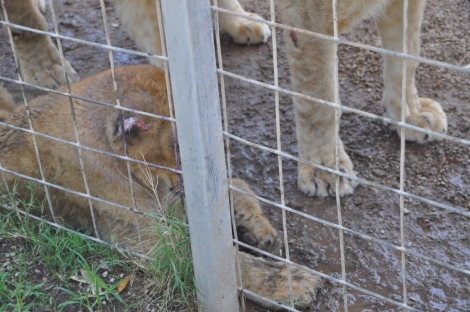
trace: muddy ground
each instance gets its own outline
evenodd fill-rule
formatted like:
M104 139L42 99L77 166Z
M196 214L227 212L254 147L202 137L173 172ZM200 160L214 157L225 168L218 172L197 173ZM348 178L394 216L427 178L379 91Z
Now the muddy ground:
M405 191L470 211L470 150L468 146L447 142L426 145L406 144L406 176ZM405 218L406 248L470 271L470 251L469 218L414 200L405 200L405 206L410 212ZM360 177L395 188L399 187L399 164L400 142L398 136L380 123L346 112L342 118L340 135ZM454 64L470 63L470 41L470 2L466 0L429 0L422 29L422 57ZM470 311L470 276L407 255L406 264L408 303L424 311ZM402 301L401 253L349 234L344 235L347 278L349 282L397 301ZM275 128L274 95L272 91L230 78L225 78L230 132L251 141L272 147L276 147ZM361 185L355 193L342 199L342 213L344 226L396 245L400 243L399 197L392 193ZM382 58L379 54L340 44L339 48L341 97L342 104L381 115L383 111L380 102L383 85L381 75ZM470 139L470 75L427 65L421 65L416 76L420 96L430 97L440 102L448 115L449 134L464 139ZM338 230L289 213L287 223L291 258L297 262L341 279L341 268ZM232 164L234 174L246 180L257 194L280 203L277 157L231 140ZM249 47L235 45L230 38L223 36L222 41L224 69L264 82L273 83L272 43ZM99 4L96 0L77 1L63 0L57 3L56 8L59 12L60 32L66 35L103 43L105 39ZM287 205L306 213L336 223L337 216L335 200L330 198L308 198L296 189L296 162L284 158L283 167ZM108 53L103 50L66 41L64 47L67 58L83 78L109 68ZM293 113L290 96L280 94L282 151L297 155ZM349 290L349 311L400 311L397 307L356 291ZM311 311L342 311L342 286L327 282ZM350 40L379 46L380 42L372 20L366 20L343 36ZM0 34L0 75L14 78L14 64L6 33ZM281 86L290 88L289 74L281 32L278 31L278 68ZM127 48L136 48L122 27L111 26L111 40L114 45ZM257 12L267 18L269 13L268 1L246 1L241 1L248 10ZM115 52L116 65L148 62L143 58ZM265 211L278 229L283 229L280 209L264 205ZM110 24L119 24L114 6L108 1L108 19ZM6 83L6 87L13 92L17 100L21 100L18 86Z

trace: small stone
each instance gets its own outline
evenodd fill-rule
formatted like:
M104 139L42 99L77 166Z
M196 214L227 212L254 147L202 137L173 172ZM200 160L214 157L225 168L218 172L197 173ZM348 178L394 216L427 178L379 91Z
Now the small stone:
M36 269L33 271L37 274L40 274L42 272L40 270Z
M13 267L11 266L7 266L6 269L7 271L11 272L13 269Z
M115 282L115 278L110 278L110 282L113 283Z
M382 170L378 169L373 169L372 171L374 175L379 177L383 177L387 174Z
M404 208L404 214L410 214L411 213L408 209Z
M383 230L381 230L380 233L383 234L386 232Z
M108 276L108 272L106 270L102 275L103 277L107 277Z

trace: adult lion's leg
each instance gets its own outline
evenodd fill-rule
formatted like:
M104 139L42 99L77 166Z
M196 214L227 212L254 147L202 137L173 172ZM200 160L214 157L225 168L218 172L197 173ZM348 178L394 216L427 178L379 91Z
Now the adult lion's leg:
M286 264L278 261L269 261L240 251L240 265L243 287L248 290L279 303L289 304L289 290ZM297 308L307 307L315 301L318 292L322 285L322 281L320 277L297 267L291 266L291 274L293 302ZM276 310L276 307L254 297L248 295L247 298L268 308Z
M162 47L157 13L156 2L155 0L116 0L120 19L124 27L131 37L136 43L139 49L144 52L160 55L162 55ZM163 61L152 58L149 62L158 67L163 68Z
M65 63L65 68L63 68L58 50L52 42L51 37L27 31L11 28L13 36L15 47L19 57L22 75L25 82L31 83L50 88L55 88L66 83L65 78L66 73L70 82L74 82L79 80L79 76L67 60ZM35 4L41 6L41 2L30 0L21 1L15 0L5 0L7 14L10 22L24 26L44 31L47 31L47 22ZM4 19L4 13L0 7L0 16Z
M220 13L220 24L223 31L231 36L236 43L243 44L251 44L266 43L271 35L270 29L268 25L261 23L254 22L250 20L227 14ZM252 17L261 18L258 14L246 12L237 0L218 0L218 6L221 8L242 14L249 15Z
M406 112L406 123L441 133L446 133L447 129L447 121L446 116L441 107L440 104L430 99L423 98L419 98L415 84L415 75L418 64L417 61L407 60L407 68L406 77L407 81L406 90L406 99L407 103ZM397 120L401 120L402 67L402 59L389 55L384 55L384 84L383 103L385 110L385 116L391 119ZM389 50L401 52L403 45L403 1L394 0L386 9L385 14L378 19L377 23L382 42L383 47ZM408 54L415 55L419 55L420 45L420 28L425 4L425 0L414 0L409 2L408 33ZM416 131L406 130L405 135L406 140L419 142L421 143L440 140L440 138ZM398 133L400 136L400 128L394 127Z
M292 90L322 100L334 102L334 44L329 41L291 31L285 31L288 58L291 74ZM331 168L335 168L335 109L320 103L293 96L296 120L296 127L300 158L309 162ZM283 17L283 23L318 33L332 35L333 30L332 9L331 1L293 0L282 0L281 5L281 10ZM327 172L315 169L308 165L300 163L298 169L298 188L308 196L326 196L335 194L336 176ZM339 145L339 170L354 176L353 165L340 140ZM341 196L353 193L357 183L348 179L340 178L339 192ZM340 16L340 31L351 26L353 20L361 18L363 14L355 13L351 10L356 16ZM346 1L339 1L339 5L348 5ZM348 8L342 8L339 12L348 12Z

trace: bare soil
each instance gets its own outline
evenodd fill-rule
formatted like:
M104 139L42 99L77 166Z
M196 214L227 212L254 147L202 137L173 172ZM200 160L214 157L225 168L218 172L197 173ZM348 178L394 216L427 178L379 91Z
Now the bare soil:
M469 218L414 200L405 200L405 208L410 211L405 217L406 248L468 271L464 274L411 256L406 256L406 282L409 304L425 311L470 311L470 251ZM470 148L450 141L426 145L406 143L406 176L405 191L470 211ZM396 133L390 131L379 122L344 112L340 132L342 139L360 177L394 188L399 186L400 141ZM470 2L466 0L429 0L422 28L422 57L454 64L470 63L470 40ZM403 301L401 253L390 248L346 233L344 239L347 280L356 285L398 301ZM251 141L276 148L274 92L242 81L225 77L230 132ZM341 198L343 226L400 246L399 196L393 193L361 185L353 195ZM381 76L382 59L380 54L344 45L339 46L341 101L345 105L381 115L383 111L380 101L383 84ZM420 65L417 76L417 83L420 96L433 98L441 103L448 116L450 135L470 140L470 78L468 74L428 65ZM339 230L288 213L287 226L291 259L335 277L341 278ZM231 165L235 175L246 180L259 196L280 203L278 162L276 156L231 140ZM273 83L272 43L254 46L239 46L223 35L222 42L224 69L262 82ZM94 0L77 1L61 0L56 5L62 34L98 42L105 43L99 2ZM337 223L336 202L331 198L309 198L296 189L296 162L283 158L284 187L287 205L307 214ZM107 51L64 40L65 56L83 78L109 68ZM291 98L281 93L280 102L282 151L298 155ZM348 290L349 311L400 311L397 307L360 292ZM342 311L342 286L328 282L310 311ZM380 46L380 42L372 20L366 20L342 36L350 40ZM0 36L0 75L12 78L16 77L12 54L4 31ZM291 88L282 32L278 31L278 66L280 86ZM121 47L136 48L121 26L110 26L112 43ZM269 2L241 0L247 9L269 18ZM116 66L147 62L142 58L121 53L114 53ZM282 231L281 209L264 205L264 209L276 227ZM111 1L107 9L109 24L120 24ZM17 100L23 100L18 86L7 83L6 87L14 94Z

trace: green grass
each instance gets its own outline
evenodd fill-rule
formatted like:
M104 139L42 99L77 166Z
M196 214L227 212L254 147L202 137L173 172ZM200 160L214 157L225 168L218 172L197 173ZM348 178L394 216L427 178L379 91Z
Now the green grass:
M160 311L198 311L199 307L196 300L196 293L191 258L188 227L172 213L168 214L151 229L144 230L155 232L159 238L154 249L151 253L152 260L138 259L63 229L50 226L45 221L37 221L13 211L0 208L0 311L62 311L69 307L85 311L138 311L152 303ZM123 276L117 276L113 282L100 276L103 267L116 268L121 272L132 273L140 278L141 288L148 290L129 299L117 290ZM14 200L5 195L0 199L3 204L10 207L19 207L27 212L33 209L44 209L44 203L39 203L30 186L27 198L20 198L16 194ZM47 276L47 283L34 275L34 268L39 264Z
M157 222L155 228L150 230L157 233L158 240L156 246L152 251L150 255L152 259L145 264L147 274L154 283L154 289L156 293L162 294L160 300L164 304L169 302L176 307L183 308L196 302L196 290L190 248L189 230L186 226L174 213L169 212L161 222Z

